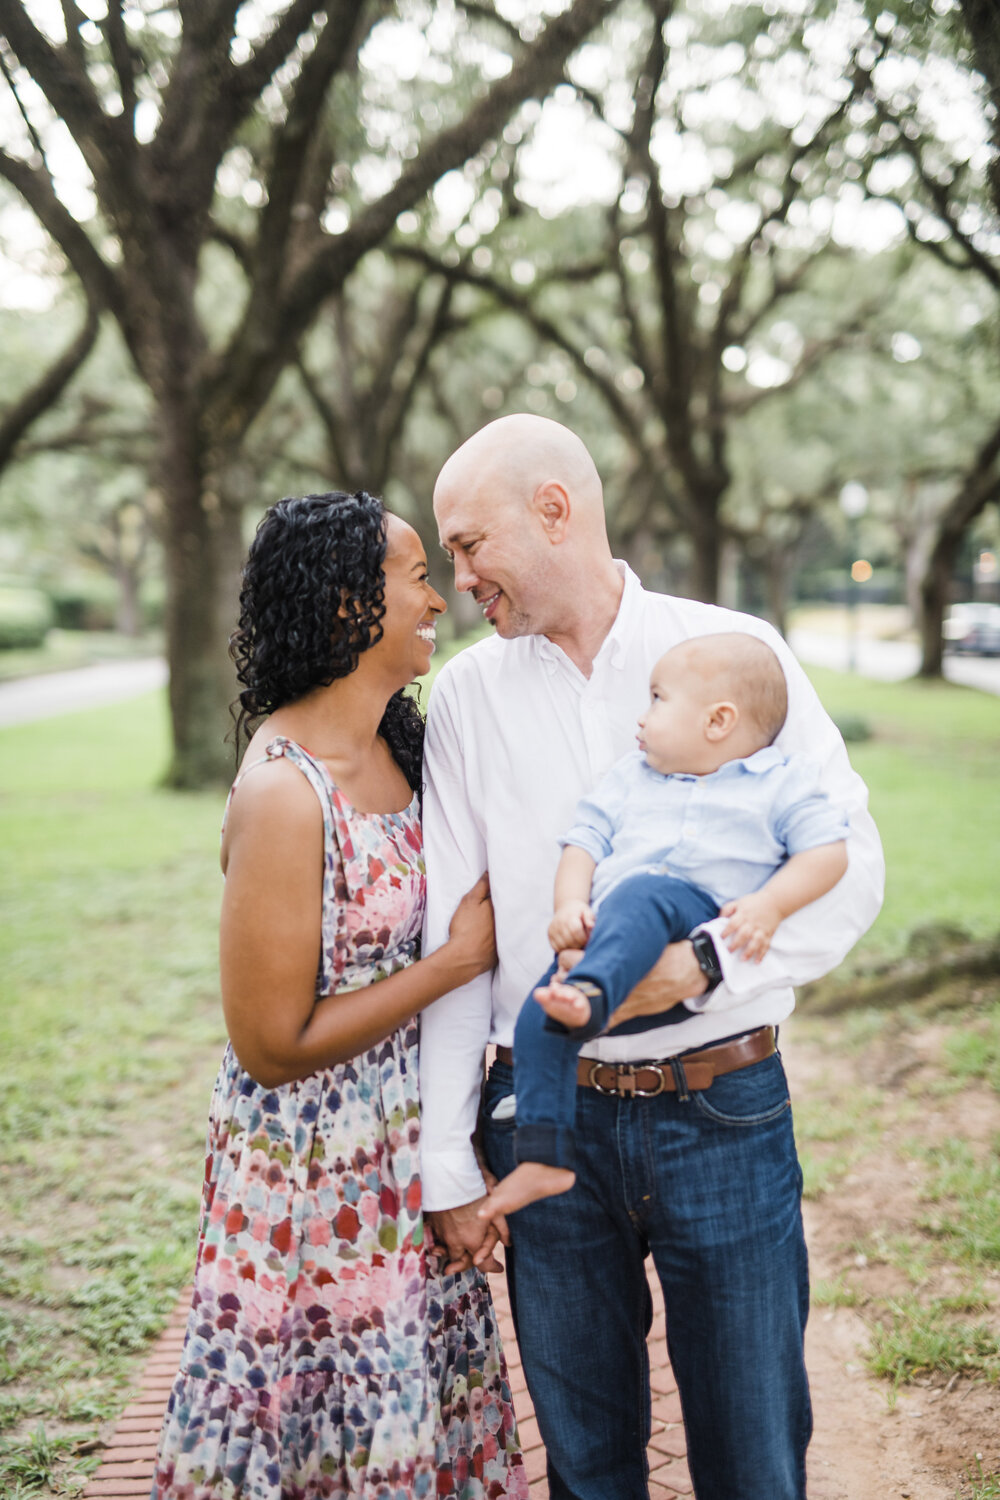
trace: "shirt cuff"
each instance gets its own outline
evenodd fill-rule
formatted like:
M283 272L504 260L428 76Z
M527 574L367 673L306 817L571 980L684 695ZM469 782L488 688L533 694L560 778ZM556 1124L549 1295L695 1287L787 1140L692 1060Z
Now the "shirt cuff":
M598 864L611 853L611 844L595 830L585 825L578 824L570 828L566 834L559 837L558 842L562 850L569 846L580 848Z
M424 1163L422 1186L422 1206L425 1213L459 1207L483 1197L486 1192L486 1185L473 1151L464 1152L454 1151L449 1152L435 1151L431 1163Z

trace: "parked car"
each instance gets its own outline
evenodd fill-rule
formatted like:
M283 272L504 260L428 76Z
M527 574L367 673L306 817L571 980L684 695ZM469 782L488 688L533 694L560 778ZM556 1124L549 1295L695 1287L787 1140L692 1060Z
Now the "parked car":
M991 656L1000 654L1000 604L976 602L954 604L943 625L944 647L946 651Z

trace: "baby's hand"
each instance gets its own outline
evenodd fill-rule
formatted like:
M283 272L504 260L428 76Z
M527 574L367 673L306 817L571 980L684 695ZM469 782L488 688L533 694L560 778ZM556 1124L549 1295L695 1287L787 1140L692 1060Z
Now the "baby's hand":
M720 915L730 919L722 934L729 950L733 952L743 951L743 958L759 963L768 951L772 937L780 921L780 914L775 904L765 891L759 891L726 903L720 909Z
M548 928L548 940L554 952L559 953L565 949L585 947L594 924L593 911L587 902L576 899L563 903L555 912Z

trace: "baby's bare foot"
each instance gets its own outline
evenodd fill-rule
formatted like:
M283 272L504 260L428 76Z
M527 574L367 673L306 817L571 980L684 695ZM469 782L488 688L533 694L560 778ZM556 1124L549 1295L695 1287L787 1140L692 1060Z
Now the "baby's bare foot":
M497 1217L514 1212L532 1202L569 1191L575 1183L575 1175L573 1171L535 1162L524 1162L519 1165L490 1192L486 1202L478 1211L478 1218L494 1221Z
M548 1015L571 1030L586 1025L591 1016L591 1002L584 993L576 986L553 979L546 985L535 988L534 997Z

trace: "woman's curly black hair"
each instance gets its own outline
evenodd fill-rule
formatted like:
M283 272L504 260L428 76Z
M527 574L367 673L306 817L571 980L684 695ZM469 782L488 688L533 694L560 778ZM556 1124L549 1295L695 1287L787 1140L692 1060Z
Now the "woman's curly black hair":
M236 722L236 751L239 758L241 739L250 735L258 720L311 691L352 673L362 653L381 639L383 632L386 539L386 513L381 501L360 490L357 494L334 492L281 500L268 511L258 527L243 570L239 621L228 645L242 689L231 708ZM415 701L401 690L388 701L379 729L414 791L420 786L424 724Z

